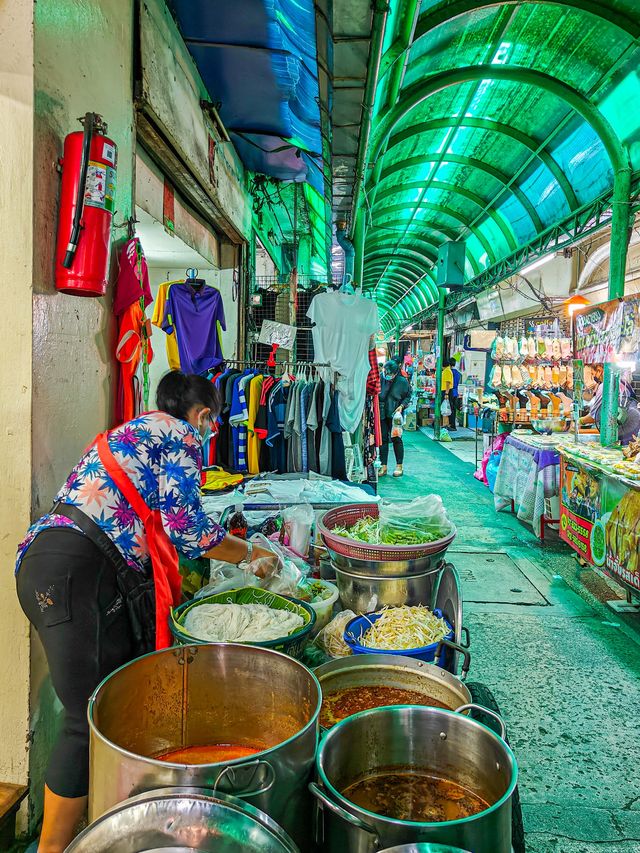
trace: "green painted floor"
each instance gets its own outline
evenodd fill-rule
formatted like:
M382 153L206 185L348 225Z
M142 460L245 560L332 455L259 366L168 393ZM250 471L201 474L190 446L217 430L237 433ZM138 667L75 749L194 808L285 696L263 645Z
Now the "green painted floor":
M490 490L473 478L473 444L439 445L420 433L405 433L405 477L380 480L380 494L387 499L407 500L430 491L441 495L459 533L448 557L463 568L463 591L465 624L470 628L472 658L470 680L484 682L493 690L508 725L510 740L520 766L520 786L528 849L532 853L625 853L640 850L640 616L617 616L602 602L615 596L617 590L591 569L582 570L566 545L556 540L540 545L531 530L508 513L495 513ZM500 565L506 561L516 566L522 581L514 586L510 576L501 586ZM503 603L520 597L534 604ZM494 564L499 577L486 575Z

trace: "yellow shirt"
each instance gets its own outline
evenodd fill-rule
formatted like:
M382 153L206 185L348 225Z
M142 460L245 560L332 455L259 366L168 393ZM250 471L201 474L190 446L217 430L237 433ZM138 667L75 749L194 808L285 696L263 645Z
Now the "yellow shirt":
M453 375L451 367L447 366L443 368L441 379L441 391L447 391L452 389L454 384Z
M171 285L177 283L182 283L182 280L166 282L160 285L154 304L154 309L151 323L158 328L162 328L168 294ZM174 328L172 332L166 334L166 352L170 370L180 370L180 360L178 347L177 336Z
M258 375L251 380L249 388L250 399L247 424L247 460L249 473L254 474L259 473L259 461L261 445L261 441L257 436L255 432L255 423L259 407L262 386L264 379L263 375Z

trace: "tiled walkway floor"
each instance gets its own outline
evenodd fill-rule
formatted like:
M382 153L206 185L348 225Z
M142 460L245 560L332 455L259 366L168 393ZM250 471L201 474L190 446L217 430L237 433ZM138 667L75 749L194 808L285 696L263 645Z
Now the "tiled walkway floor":
M473 478L474 458L463 446L473 449L473 441L438 444L420 433L406 433L405 477L380 481L380 492L385 498L403 500L431 492L440 493L459 532L449 556L472 572L476 552L479 567L497 556L510 557L541 596L533 596L534 604L490 603L513 595L499 595L500 583L478 583L467 582L468 598L486 603L465 603L465 622L472 634L471 680L484 682L492 689L506 718L511 742L520 766L520 784L528 851L537 853L640 853L640 761L637 756L640 732L640 616L618 617L602 603L610 589L592 570L582 570L567 547L561 541L540 545L530 529L507 513L495 513L491 492Z

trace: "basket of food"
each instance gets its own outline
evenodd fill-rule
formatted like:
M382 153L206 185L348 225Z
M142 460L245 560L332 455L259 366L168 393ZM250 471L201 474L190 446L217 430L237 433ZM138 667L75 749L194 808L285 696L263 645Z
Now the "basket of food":
M359 616L351 620L345 628L344 639L354 654L382 654L408 656L430 663L435 662L438 647L442 641L452 641L454 634L453 629L440 610L431 611L427 607L419 605L384 608L380 611Z
M169 620L171 632L178 645L204 644L214 642L226 642L243 643L277 650L294 657L300 657L310 637L317 618L314 608L305 602L255 587L246 587L215 594L188 602L173 610Z
M417 573L440 561L456 534L456 529L447 516L440 498L433 494L406 503L388 504L356 504L335 508L325 513L318 523L318 529L334 563L340 568L348 559L350 571L361 569L366 574L374 571L395 575L403 573L400 567L403 563L408 573Z

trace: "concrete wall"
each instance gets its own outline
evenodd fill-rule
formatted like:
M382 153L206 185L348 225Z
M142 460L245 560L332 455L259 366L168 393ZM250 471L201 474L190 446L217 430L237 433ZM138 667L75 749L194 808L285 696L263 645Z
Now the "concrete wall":
M3 406L2 429L0 433L0 469L2 473L2 499L0 503L0 598L3 607L0 622L0 693L0 781L26 784L28 768L29 634L28 626L17 601L12 567L17 543L22 539L30 520L30 493L32 389L31 371L32 259L31 255L33 186L32 175L33 138L33 48L32 5L21 0L5 0L0 6L0 146L2 167L0 171L0 252L5 277L0 324L0 338L3 343L3 355L0 361L0 397Z
M101 114L109 126L109 134L118 144L118 164L115 223L122 223L132 212L132 188L134 121L132 98L133 0L39 0L35 6L35 220L33 322L33 422L32 513L34 518L50 507L53 496L91 438L110 424L112 408L113 344L110 309L111 293L104 299L83 299L55 293L53 265L60 177L56 169L65 135L79 128L77 117L90 110ZM36 642L33 652L31 689L33 740L30 760L33 814L40 812L42 776L56 727L56 701L50 686L43 657ZM114 230L115 243L124 237L124 228Z

